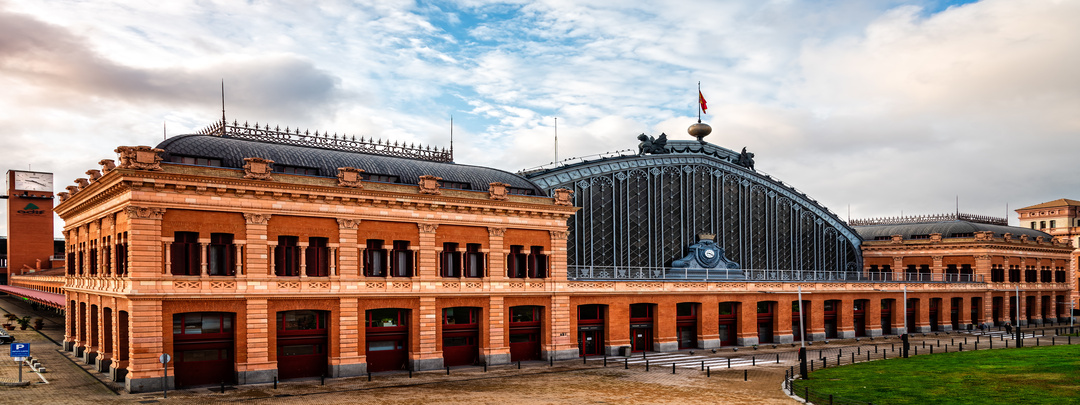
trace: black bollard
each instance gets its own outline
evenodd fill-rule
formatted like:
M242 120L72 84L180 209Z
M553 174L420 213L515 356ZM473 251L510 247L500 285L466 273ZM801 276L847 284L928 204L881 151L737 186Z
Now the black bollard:
M408 371L409 375L410 380L413 376L413 370L409 369ZM370 380L370 372L369 374L369 382Z
M521 363L520 359L517 363L517 367L520 371L521 367Z
M701 361L701 367L703 371L705 368L705 362L703 361Z
M851 364L854 364L855 362L855 354L853 351L851 354Z
M752 366L756 366L756 356L752 356Z
M676 374L676 364L674 363L672 363L672 374Z
M582 357L583 361L583 365L586 365L587 363L587 356L584 356Z
M370 383L371 379L371 373L369 370L367 373L367 379ZM411 368L409 371L410 375L410 379L411 378L412 372Z
M221 393L224 394L225 390L225 386L224 381L221 381L220 385Z
M748 381L748 370L746 369L744 369L744 381Z
M648 372L650 367L650 364L648 360L646 360L645 364L646 366L646 370L644 371Z
M934 354L934 347L932 344L930 347L930 353L931 355Z
M450 367L448 366L446 366L446 375L450 375Z
M823 362L822 366L823 370L825 368L827 368L827 358L822 358L822 362Z
M276 389L277 389L278 384L278 380L277 376L274 377L274 381L273 388Z
M607 365L607 359L606 354L603 359L603 365L606 369Z
M488 370L488 366L486 362L483 366L483 372L485 372L485 374Z
M553 367L553 357L549 356L549 367Z
M780 360L780 356L778 352L776 355L776 363L778 364Z
M325 385L325 375L322 375L321 377L321 381L320 385Z
M731 369L731 359L729 356L727 359L727 368Z
M707 377L711 377L711 366L707 366L709 367L706 367L707 375Z
M811 372L814 371L814 360L810 360L810 370Z
M871 354L869 350L868 349L867 356L867 361L870 361L871 359Z
M624 359L624 369L628 369L628 359Z

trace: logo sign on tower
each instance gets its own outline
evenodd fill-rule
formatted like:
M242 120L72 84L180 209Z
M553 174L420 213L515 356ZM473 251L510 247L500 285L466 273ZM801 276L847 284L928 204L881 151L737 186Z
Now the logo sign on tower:
M32 203L28 203L22 210L18 210L17 213L20 214L41 215L45 214L45 210L40 209L39 207Z

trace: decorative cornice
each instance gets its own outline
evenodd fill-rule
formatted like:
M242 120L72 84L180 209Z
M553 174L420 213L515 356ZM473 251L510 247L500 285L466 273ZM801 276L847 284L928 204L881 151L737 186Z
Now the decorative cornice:
M572 199L573 191L568 189L560 188L553 190L553 194L554 200L555 205L564 206L573 206Z
M352 167L342 167L338 169L338 185L342 187L355 188L363 188L361 173L365 172L363 170Z
M489 199L499 201L505 201L509 199L507 186L509 188L509 184L498 182L490 182L489 185Z
M119 167L125 169L143 170L158 171L162 170L160 162L164 159L158 154L165 151L163 149L153 148L146 146L121 146L113 151L118 154L121 162Z
M337 217L337 221L340 229L357 229L362 220L358 219L338 218Z
M124 207L125 213L129 219L144 219L161 220L166 210L165 208L155 207L148 207L130 206L131 205Z
M271 218L272 214L258 213L245 213L243 214L247 224L252 225L267 225L270 218Z
M274 161L267 159L256 157L244 158L245 164L243 167L245 174L244 179L264 180L272 180L272 165Z
M440 195L441 191L439 186L439 182L443 179L435 176L427 175L419 176L419 191L421 194Z

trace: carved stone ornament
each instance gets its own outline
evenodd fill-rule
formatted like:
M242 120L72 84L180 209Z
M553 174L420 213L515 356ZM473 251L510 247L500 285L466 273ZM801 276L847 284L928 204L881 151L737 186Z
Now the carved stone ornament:
M162 220L165 212L165 208L155 207L149 207L127 206L125 209L125 213L129 219L147 219Z
M418 184L420 193L423 194L440 195L439 182L442 178L434 176L428 175L419 176L419 180Z
M102 176L101 171L96 169L92 169L85 172L90 178L89 180L92 182L97 180L98 179Z
M1008 242L1012 240L1012 234L1010 233L1004 233L1003 236L1004 241Z
M419 223L416 225L418 225L420 233L435 233L438 227L438 224L423 223Z
M354 219L338 218L337 221L339 225L339 228L344 229L357 229L362 220L358 219Z
M342 167L338 169L338 173L337 177L339 186L353 188L363 188L361 173L365 172L363 170L351 167Z
M110 159L103 159L98 162L102 167L102 174L106 174L116 168L114 160Z
M1027 242L1029 238L1029 236L1025 234L1022 234L1019 239L1020 239L1021 242Z
M555 205L568 206L572 206L572 199L573 191L568 189L564 189L560 188L554 190L554 195Z
M552 240L566 240L568 236L568 232L564 231L549 231Z
M1036 243L1041 244L1043 244L1045 240L1045 237L1043 236L1037 236L1036 239Z
M893 244L902 244L903 242L903 236L901 235L891 235L891 240L889 241Z
M89 185L89 180L85 178L78 178L74 180L77 184L80 191L81 190L87 188Z
M943 256L932 256L932 258L935 262L943 260Z
M138 146L134 147L128 146L121 146L114 150L119 156L121 163L119 167L124 169L147 170L155 171L162 170L159 163L164 159L158 154L165 151L164 150L147 146Z
M490 227L488 228L489 234L489 236L494 237L503 237L505 233L506 229L507 228L497 227Z
M78 193L79 189L79 187L77 186L66 186L66 190L67 190L69 194L73 196Z
M61 203L65 201L69 198L70 198L71 194L67 192L58 192L57 195Z
M267 225L270 218L271 218L271 214L251 213L245 213L243 214L247 224L254 225Z
M499 182L493 182L489 184L489 197L491 200L504 201L509 199L508 194L508 184Z
M243 167L245 173L244 179L267 180L272 180L272 165L274 161L267 159L256 157L244 158L245 164Z
M940 233L931 233L930 236L930 242L933 243L938 243L942 241L942 234Z
M976 232L974 233L976 242L977 241L985 241L992 240L994 232L990 231L979 231L981 232Z

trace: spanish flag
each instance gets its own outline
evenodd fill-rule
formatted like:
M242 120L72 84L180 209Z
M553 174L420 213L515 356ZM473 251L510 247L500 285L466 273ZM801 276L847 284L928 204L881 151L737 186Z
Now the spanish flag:
M700 90L699 91L699 102L701 110L703 113L707 113L707 104L706 100L702 94Z

